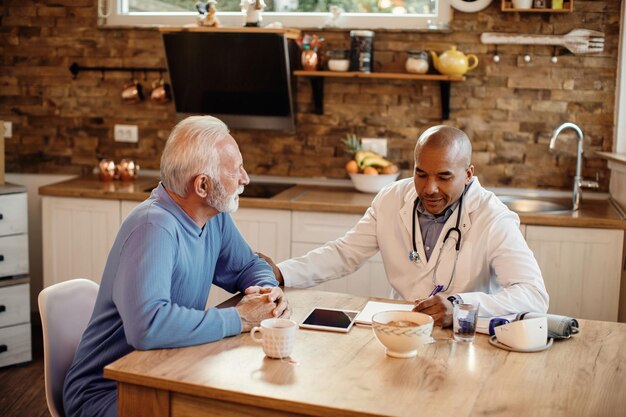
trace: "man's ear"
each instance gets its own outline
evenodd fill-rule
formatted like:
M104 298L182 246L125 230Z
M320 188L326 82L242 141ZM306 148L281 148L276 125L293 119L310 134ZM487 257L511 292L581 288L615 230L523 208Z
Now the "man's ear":
M474 167L475 166L471 165L466 169L466 176L465 185L469 184L474 174Z
M208 176L204 174L202 174L195 177L193 181L193 189L195 194L204 199L208 197L212 191L212 187L211 182Z

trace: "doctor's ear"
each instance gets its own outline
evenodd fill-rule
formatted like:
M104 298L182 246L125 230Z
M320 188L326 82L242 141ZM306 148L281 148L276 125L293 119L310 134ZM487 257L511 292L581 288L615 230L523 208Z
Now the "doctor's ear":
M474 167L473 165L469 165L469 166L466 170L466 176L465 185L467 185L471 180L474 174Z

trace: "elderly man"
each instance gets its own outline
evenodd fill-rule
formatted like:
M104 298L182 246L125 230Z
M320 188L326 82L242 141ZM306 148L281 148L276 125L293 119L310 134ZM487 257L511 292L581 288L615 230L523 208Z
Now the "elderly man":
M540 270L519 229L519 217L511 211L491 192L484 189L474 175L474 168L471 164L471 144L466 134L460 130L450 126L436 126L425 131L418 140L415 149L415 171L413 179L400 180L382 190L357 225L344 236L302 256L273 265L275 273L280 282L292 287L307 287L352 273L377 252L381 252L387 277L393 289L393 297L416 302L415 310L430 314L438 325L449 326L452 320L452 304L456 300L480 304L480 315L492 316L523 311L547 312L548 298Z
M66 416L117 416L116 382L103 379L104 366L134 350L180 347L211 342L249 330L263 319L289 315L288 305L268 264L255 255L238 231L228 213L238 209L238 197L249 180L237 145L223 122L207 115L186 118L174 128L166 144L161 161L161 182L148 199L134 209L122 225L109 255L92 317L79 345L64 385L64 407ZM232 292L243 291L247 294L235 307L220 309L214 308L204 309L212 283Z

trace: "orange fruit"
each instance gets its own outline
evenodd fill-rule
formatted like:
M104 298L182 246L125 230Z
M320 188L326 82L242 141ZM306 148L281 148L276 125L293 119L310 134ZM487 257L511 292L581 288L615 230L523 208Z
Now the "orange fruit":
M347 162L345 166L345 169L347 173L358 173L359 169L357 162L355 160L351 160Z
M378 171L373 167L371 166L369 166L365 168L364 167L363 174L368 175L379 175Z
M389 165L389 166L382 168L382 174L394 174L398 172L399 170L398 166L394 164Z

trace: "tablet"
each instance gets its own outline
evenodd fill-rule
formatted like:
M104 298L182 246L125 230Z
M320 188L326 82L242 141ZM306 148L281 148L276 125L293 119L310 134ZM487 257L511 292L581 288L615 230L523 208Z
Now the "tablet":
M351 328L359 311L346 310L326 308L317 308L312 309L303 321L299 325L301 328L330 331L341 332L347 333Z

